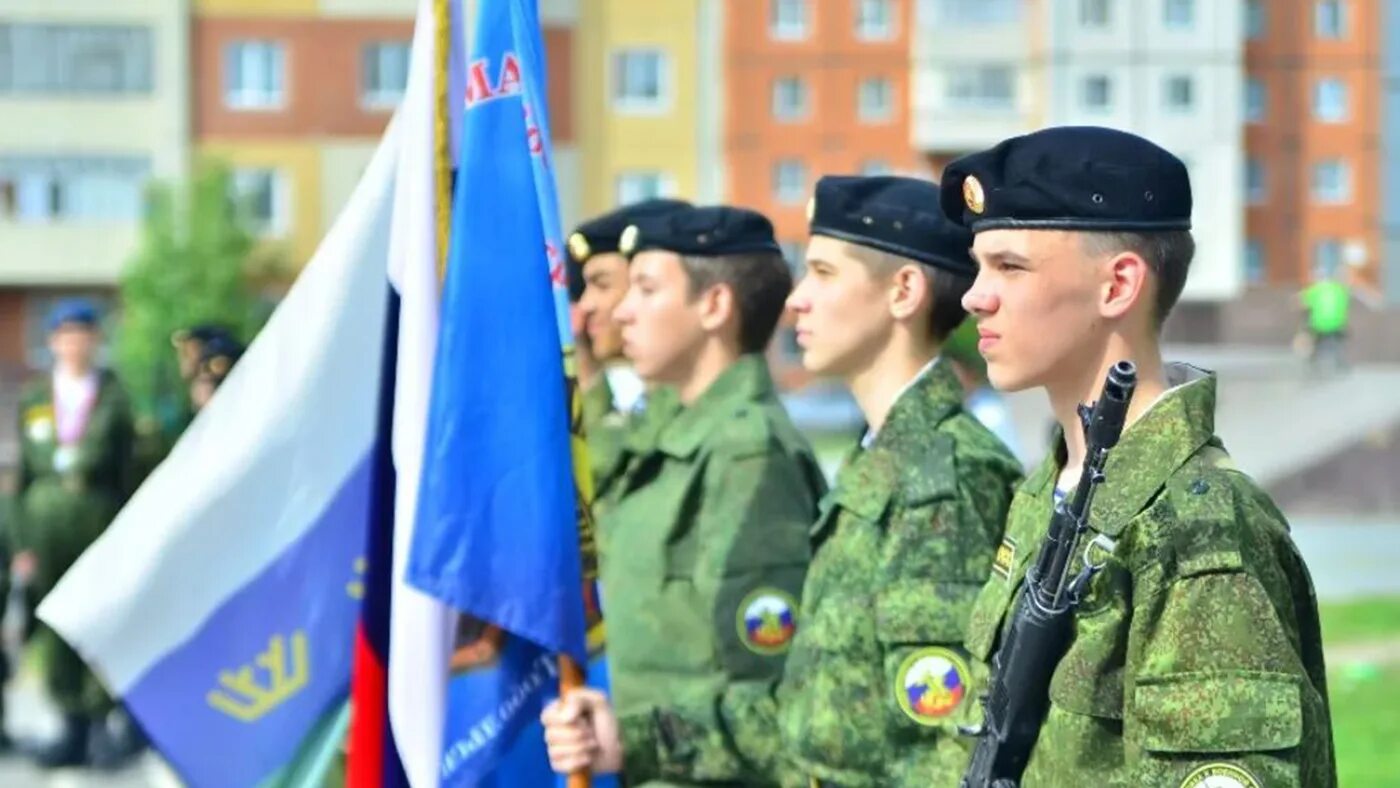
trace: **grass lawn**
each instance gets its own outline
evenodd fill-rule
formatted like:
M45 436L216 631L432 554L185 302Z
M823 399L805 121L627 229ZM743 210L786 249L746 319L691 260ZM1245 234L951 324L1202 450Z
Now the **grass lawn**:
M1341 788L1395 785L1400 769L1400 698L1400 598L1379 598L1323 605L1321 611L1324 637L1329 653L1329 690ZM1349 644L1394 640L1398 647L1387 658L1365 663L1347 660L1344 649Z

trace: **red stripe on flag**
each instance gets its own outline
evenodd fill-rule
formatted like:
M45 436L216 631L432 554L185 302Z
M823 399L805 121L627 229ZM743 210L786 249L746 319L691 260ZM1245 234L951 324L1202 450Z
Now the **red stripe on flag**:
M351 691L351 717L348 750L346 784L347 788L382 788L384 782L385 756L387 745L387 672L382 660L370 644L361 621L356 630Z

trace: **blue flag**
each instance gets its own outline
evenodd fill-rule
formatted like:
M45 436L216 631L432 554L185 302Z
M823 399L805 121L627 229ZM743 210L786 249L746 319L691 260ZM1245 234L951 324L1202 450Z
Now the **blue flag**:
M537 719L542 699L556 688L558 654L585 661L585 622L563 354L570 341L557 205L553 182L540 27L533 0L481 0L470 57L459 169L429 413L418 514L407 576L410 582L462 612L454 641L441 778L443 786L474 785L496 767L521 730Z

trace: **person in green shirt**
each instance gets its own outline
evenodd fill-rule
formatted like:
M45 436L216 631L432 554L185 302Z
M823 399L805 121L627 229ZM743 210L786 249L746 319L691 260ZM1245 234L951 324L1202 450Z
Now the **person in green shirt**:
M738 685L767 682L778 675L802 617L797 602L809 559L808 530L826 486L812 449L790 421L776 393L763 353L770 342L793 283L768 219L755 212L722 206L682 209L631 224L621 237L620 250L630 256L630 285L614 316L622 327L623 351L647 384L668 386L675 394L662 408L649 403L644 426L628 434L616 480L604 492L599 520L600 572L613 697L623 713L642 713L685 697L715 694ZM631 784L670 784L641 768L624 775Z
M1333 275L1325 275L1304 289L1299 296L1301 308L1305 315L1307 336L1309 343L1309 365L1314 372L1337 372L1346 367L1345 346L1350 318L1350 308L1353 295L1347 284L1340 278Z
M1054 505L1078 483L1087 452L1083 412L1100 396L1108 369L1124 360L1136 365L1138 381L1121 438L1110 452L1068 574L1075 577L1088 562L1098 566L1073 612L1068 645L1047 686L1048 709L1019 776L1020 786L1149 786L1165 788L1333 788L1337 779L1318 607L1310 575L1283 516L1262 489L1237 467L1215 433L1216 380L1205 370L1163 361L1160 328L1182 292L1194 253L1191 184L1182 160L1142 137L1105 127L1054 127L1017 137L950 163L943 174L941 201L946 215L972 230L979 275L962 302L976 318L990 381L1003 392L1043 388L1060 427L1052 452L1016 491L996 563L971 610L966 646L979 663L989 663L1003 641L1030 567L1044 544Z
M131 409L125 390L113 373L95 366L99 339L97 310L83 299L59 302L49 317L49 346L55 359L52 373L35 381L22 393L19 410L20 466L11 536L15 549L15 574L29 579L37 598L47 594L89 545L101 535L130 494L134 430ZM44 638L45 677L47 693L63 714L60 736L35 752L39 764L48 767L80 765L115 757L106 734L106 718L113 705L106 691L76 653L51 630L41 626L38 634Z

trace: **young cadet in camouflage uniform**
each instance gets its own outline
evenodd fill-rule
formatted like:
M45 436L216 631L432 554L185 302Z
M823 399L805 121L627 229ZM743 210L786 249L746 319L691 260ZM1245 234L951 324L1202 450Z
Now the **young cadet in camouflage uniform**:
M746 685L638 713L622 710L620 743L603 730L618 725L596 696L574 695L553 710L557 719L551 751L557 769L611 765L623 750L628 772L767 785L911 786L956 785L967 756L954 725L965 720L972 693L967 656L961 645L971 604L990 569L1020 466L994 436L960 407L963 391L948 361L939 357L940 344L965 315L959 300L971 283L970 233L940 215L937 184L898 177L825 177L818 183L812 209L806 275L790 298L805 367L814 373L843 380L849 386L870 426L862 445L848 458L809 535L815 551L800 601L803 617L781 678L766 685ZM570 701L587 710L574 718Z
M621 330L612 315L629 288L627 259L618 249L622 232L634 222L690 206L682 200L652 199L626 206L580 224L568 239L570 289L575 306L577 372L581 390L582 418L596 490L607 487L621 459L628 420L641 405L643 385L622 354Z
M98 338L96 310L85 301L61 302L50 317L50 346L55 358L54 373L30 386L22 395L19 412L21 448L13 538L18 560L31 575L37 599L50 591L81 553L104 531L130 492L128 480L132 458L133 424L127 395L112 373L93 367ZM45 674L49 695L64 714L61 737L35 753L45 767L87 763L90 730L99 737L112 702L78 655L47 628L39 629L47 638ZM106 742L100 739L92 744L100 749Z
M1189 228L1192 200L1186 167L1176 157L1141 137L1102 128L1052 128L1013 139L948 165L941 188L944 211L973 230L979 275L963 303L977 318L990 379L1002 391L1044 387L1063 430L1063 441L1016 493L1002 550L970 620L967 647L979 661L991 657L1050 519L1053 500L1076 484L1086 451L1078 407L1096 400L1109 366L1124 358L1136 364L1140 378L1120 443L1112 450L1089 517L1094 560L1107 560L1076 612L1073 641L1049 685L1050 707L1024 775L1023 786L1164 786L1168 788L1330 787L1336 780L1319 622L1311 579L1280 512L1252 480L1235 468L1214 431L1215 378L1195 368L1162 363L1159 329L1182 289L1195 248Z
M813 453L784 412L762 355L780 318L792 280L766 217L730 206L686 209L636 223L622 238L622 251L632 253L630 289L617 311L627 356L647 383L672 386L677 401L662 414L648 415L649 436L629 439L623 469L599 521L603 602L607 617L611 688L622 714L647 715L687 697L713 697L744 684L765 683L778 675L798 622L798 597L809 559L807 532L826 486ZM664 776L629 763L626 778L635 786ZM714 784L706 775L682 778Z

